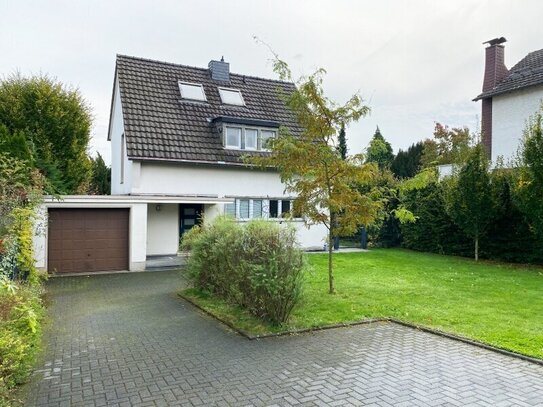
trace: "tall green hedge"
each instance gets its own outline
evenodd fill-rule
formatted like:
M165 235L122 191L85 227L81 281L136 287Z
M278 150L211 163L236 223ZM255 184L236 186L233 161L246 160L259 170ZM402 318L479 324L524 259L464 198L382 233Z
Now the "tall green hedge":
M471 239L465 235L446 213L443 197L444 183L432 183L424 188L407 192L403 204L418 217L416 222L401 225L401 232L402 246L414 250L469 257L473 255L473 244ZM510 262L543 264L543 244L530 229L526 221L513 202L510 191L510 184L506 179L496 185L500 189L496 192L503 201L503 209L495 218L480 242L481 258Z

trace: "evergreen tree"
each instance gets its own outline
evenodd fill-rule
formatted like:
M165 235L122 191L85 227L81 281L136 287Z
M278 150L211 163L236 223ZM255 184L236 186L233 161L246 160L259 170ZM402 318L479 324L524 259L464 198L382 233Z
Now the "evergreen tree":
M401 178L410 178L416 175L421 168L421 160L424 149L424 144L421 140L419 143L413 144L405 151L400 149L391 164L391 170L396 177Z
M391 163L394 158L393 150L389 142L386 141L382 135L378 126L377 125L376 131L366 150L366 163L376 163L380 169L389 168Z
M447 212L453 220L474 242L474 255L476 262L479 257L479 242L497 212L497 205L492 184L488 160L481 144L477 144L472 150L457 175L447 179L446 190L444 195Z
M543 192L543 103L541 107L534 117L531 117L524 132L524 136L520 147L518 160L519 174L516 191L517 203L519 208L523 213L533 229L540 237L543 237L543 206L542 202Z
M342 122L338 138L338 150L342 159L345 160L347 157L348 150L346 140L345 126Z
M96 158L92 159L91 157L91 164L92 174L90 187L90 191L95 194L102 195L109 195L111 192L111 168L106 165L100 153L98 153Z

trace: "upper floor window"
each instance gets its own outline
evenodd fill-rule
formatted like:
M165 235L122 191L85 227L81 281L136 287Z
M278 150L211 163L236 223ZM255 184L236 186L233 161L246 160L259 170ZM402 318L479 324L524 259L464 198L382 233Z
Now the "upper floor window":
M242 129L237 127L226 127L225 144L226 147L233 148L241 149L242 147L241 141Z
M275 137L276 133L275 131L271 130L262 130L261 133L261 144L260 149L264 150L269 149L269 143L271 139Z
M224 133L224 146L227 148L258 151L266 151L268 148L270 139L276 136L276 130L262 129L252 127L238 126L225 126L223 131Z
M194 83L184 82L179 81L179 85L181 96L184 99L200 101L206 101L206 97L204 89L202 85Z
M225 104L243 106L245 105L241 92L239 90L235 89L219 87L218 88L222 103Z

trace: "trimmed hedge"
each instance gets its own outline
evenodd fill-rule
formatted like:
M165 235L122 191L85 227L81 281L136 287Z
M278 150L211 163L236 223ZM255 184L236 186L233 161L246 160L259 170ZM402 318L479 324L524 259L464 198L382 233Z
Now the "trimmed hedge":
M473 257L473 244L472 239L465 235L446 213L443 197L444 183L433 183L424 188L407 192L403 204L418 217L416 222L401 225L402 247L420 251L469 257ZM543 244L534 234L520 212L515 207L512 201L509 182L504 181L499 184L497 193L503 201L503 209L490 226L487 232L482 238L480 244L480 258L510 262L543 264Z
M202 291L211 293L248 310L251 314L275 324L280 324L286 322L293 308L300 299L302 278L306 265L303 253L298 247L294 228L263 220L253 220L245 224L240 224L227 217L219 217L213 222L193 229L182 238L182 248L190 251L187 267L195 287Z

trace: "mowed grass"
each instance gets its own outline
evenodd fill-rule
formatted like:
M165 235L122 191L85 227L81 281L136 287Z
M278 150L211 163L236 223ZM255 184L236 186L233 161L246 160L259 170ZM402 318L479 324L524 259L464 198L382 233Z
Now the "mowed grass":
M305 279L303 299L293 312L288 324L281 327L270 326L257 320L238 308L197 292L194 288L184 293L206 309L242 329L256 334L350 322L379 317L389 317L463 336L498 347L543 359L543 268L535 266L524 266L482 261L478 263L468 259L415 252L398 249L379 249L364 253L334 253L336 294L328 294L327 256L323 254L307 255L312 269Z

